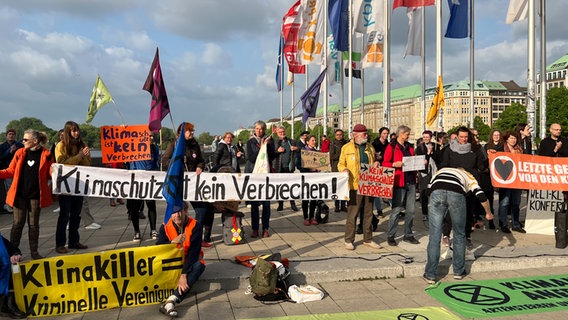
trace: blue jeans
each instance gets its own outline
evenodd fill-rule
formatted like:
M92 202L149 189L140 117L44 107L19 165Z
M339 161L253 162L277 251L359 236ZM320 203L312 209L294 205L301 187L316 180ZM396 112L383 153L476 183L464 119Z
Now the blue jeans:
M507 215L510 206L511 211L512 221L512 227L520 227L519 217L520 213L520 207L522 190L518 189L499 188L499 208L498 210L499 226L502 227L508 226L507 219Z
M377 197L373 197L374 204L374 208L377 210L377 214L381 216L383 215L382 208L382 198Z
M415 184L407 184L402 187L394 187L393 190L392 209L389 220L387 236L390 238L395 238L396 232L398 226L399 214L402 210L403 199L406 198L404 236L409 237L413 235L412 229L413 225L416 198L415 193Z
M193 265L191 269L186 275L187 283L189 286L189 290L186 291L181 294L180 295L179 290L177 287L173 294L175 296L178 298L179 302L183 301L186 298L190 291L192 287L197 281L205 269L205 265L203 265L200 261L196 261Z
M257 231L259 230L259 206L261 205L263 206L262 213L262 222L263 230L268 230L269 228L271 212L270 209L270 201L254 201L250 202L251 208L251 222L252 230Z
M461 275L465 270L465 259L466 241L465 230L467 210L465 196L456 192L438 189L432 192L430 196L428 208L429 214L429 242L427 248L427 262L425 268L425 276L431 279L435 279L440 256L440 243L442 235L442 226L445 215L447 211L451 218L454 234L453 247L453 270L455 275Z
M72 247L78 245L80 240L78 229L80 225L82 207L83 203L83 196L58 195L60 210L56 230L56 247L64 247L67 241L66 234L67 225L69 222L69 234L68 245Z

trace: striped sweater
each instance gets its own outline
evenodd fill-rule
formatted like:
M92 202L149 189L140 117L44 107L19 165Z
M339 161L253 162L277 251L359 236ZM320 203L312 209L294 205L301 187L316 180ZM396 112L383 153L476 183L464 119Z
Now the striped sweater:
M479 200L481 202L487 201L487 198L480 187L476 179L468 172L462 168L451 168L450 167L439 169L432 178L428 186L428 195L430 195L432 191L441 189L451 191L465 195L471 191Z

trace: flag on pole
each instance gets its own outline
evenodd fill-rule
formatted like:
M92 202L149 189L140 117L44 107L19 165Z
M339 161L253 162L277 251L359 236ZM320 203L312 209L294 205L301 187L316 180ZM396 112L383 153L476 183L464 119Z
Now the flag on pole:
M445 36L447 38L466 38L470 35L469 24L469 9L468 0L448 0L448 2L450 13L450 17L448 23L447 30Z
M304 94L302 94L301 98L303 110L302 122L305 127L306 122L309 117L315 117L318 104L319 100L320 88L326 74L327 68L325 68L320 74L317 78L309 87Z
M325 40L324 25L325 19L324 0L301 0L300 10L301 22L298 34L298 41L297 45L298 51L298 62L303 65L314 64L322 65L324 58L323 51L324 53Z
M328 42L327 40L328 47L327 54L328 52L327 63L328 68L327 71L328 84L333 85L341 82L341 68L342 60L340 54L335 46L335 42L333 36L330 32L328 35Z
M422 10L425 10L421 7L410 7L406 9L409 22L409 28L408 33L407 44L405 52L403 56L404 58L408 55L421 56L422 42L421 38L422 24Z
M172 214L179 211L183 208L183 188L184 172L185 142L184 129L180 134L173 153L165 178L163 185L162 194L167 203L167 206L164 218L164 223L168 222ZM185 128L185 122L179 127L181 128Z
M506 18L506 23L511 24L516 21L521 21L527 19L528 15L528 0L510 0Z
M282 64L283 60L282 51L283 43L284 41L282 35L280 38L278 54L278 61L276 71L276 84L278 92L282 91L283 87L283 71Z
M440 110L445 105L444 96L444 91L442 82L442 78L440 75L438 78L438 84L436 90L435 96L434 97L426 119L426 126L432 126L437 118Z
M384 34L384 12L385 0L353 0L354 20L355 31L363 34L375 31L381 34Z
M337 50L342 52L349 51L349 31L348 27L349 23L349 0L329 0L328 11L329 23L332 33L334 37Z
M284 37L283 53L288 64L289 71L293 73L305 73L305 66L300 64L298 60L298 34L301 23L301 17L299 14L301 0L298 0L288 11L283 18L282 31L283 39Z
M161 128L161 122L170 112L168 99L162 75L159 59L159 52L157 47L153 62L142 90L148 91L152 95L152 99L149 120L149 129L156 134Z
M435 0L394 0L393 5L393 10L400 6L409 7L431 6L435 5Z
M377 31L373 31L363 36L367 38L366 44L364 42L363 54L361 59L362 61L361 68L374 67L382 67L383 61L383 35L378 33Z
M353 78L361 79L361 69L362 71L361 62L361 53L359 52L352 51L352 57L351 62L352 74ZM345 72L345 77L349 77L349 65L348 67L349 59L349 52L343 52L342 54L344 70Z
M99 75L98 76L96 82L92 91L88 112L86 118L86 123L90 123L99 109L104 105L114 100L113 98Z

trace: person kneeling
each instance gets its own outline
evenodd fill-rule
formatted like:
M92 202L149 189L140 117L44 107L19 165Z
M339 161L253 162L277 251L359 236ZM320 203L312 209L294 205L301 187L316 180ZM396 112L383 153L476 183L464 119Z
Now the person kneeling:
M171 317L179 316L174 306L184 300L189 294L191 288L197 281L205 269L205 263L203 259L203 252L201 246L203 229L200 223L187 215L189 204L184 201L183 208L173 213L167 224L161 226L156 244L163 244L176 243L178 248L183 248L185 257L182 272L178 282L177 288L171 296L167 298L166 302L161 305L160 312Z

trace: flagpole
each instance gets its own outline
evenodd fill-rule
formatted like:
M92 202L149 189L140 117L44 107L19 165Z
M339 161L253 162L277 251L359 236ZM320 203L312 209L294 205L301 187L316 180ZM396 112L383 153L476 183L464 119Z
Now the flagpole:
M284 91L284 79L283 75L285 66L284 59L283 48L281 49L279 53L280 55L279 59L280 67L280 72L279 76L280 84L280 93L279 91L280 97L280 122L282 126L284 120L283 117L283 111L284 97L283 99ZM283 36L281 32L280 39L280 46L283 47Z
M541 61L540 74L540 128L541 139L546 136L546 125L547 117L546 112L547 108L546 101L547 88L546 81L546 19L546 11L545 0L540 0L540 17L541 39L540 46L541 44L541 53L540 57Z
M294 124L295 114L294 110L295 104L294 105L295 95L295 81L292 82L291 93L291 134L291 138L294 139ZM294 77L294 74L291 75Z
M114 100L115 99L111 100L111 101L115 107L119 116L121 119L123 125L126 125L126 123L117 105Z
M309 87L309 66L307 65L305 65L305 79L306 89L305 88L306 92ZM304 128L304 130L308 131L309 129L308 121L306 121Z
M324 26L325 44L323 47L323 67L326 68L327 66L328 49L329 45L328 28L328 1L324 1ZM328 117L327 119L328 96L327 91L328 93L328 85L329 83L328 78L326 75L325 83L323 91L324 96L323 107L323 126L324 124L323 134L327 136Z
M353 49L352 51L353 41L353 19L352 14L353 10L352 5L352 0L348 0L348 39L349 43L348 58L348 114L348 131L350 135L352 130L353 125L352 120L352 94L353 88L352 73L353 75L352 66L352 55Z
M469 102L470 108L470 128L474 128L474 89L475 85L474 68L474 0L470 0L468 6L469 4L469 15L470 19L469 23L470 31L470 104Z
M436 3L436 63L436 71L437 75L436 79L442 76L443 71L442 58L442 0L437 0ZM443 119L444 113L444 109L442 108L439 114L439 129L440 127L442 132L444 129L444 124Z
M391 13L390 6L390 1L387 1L384 7L384 23L385 23L383 43L383 85L383 97L384 127L390 128L391 123L390 122L390 69L390 17Z
M529 0L528 19L528 72L527 76L528 84L527 88L528 94L528 101L526 110L527 114L528 125L533 128L535 127L535 98L536 100L535 91L535 21L535 0ZM531 141L534 146L534 136L531 136Z
M361 117L360 115L361 124L365 124L365 118L364 111L365 113L364 96L364 71L362 58L362 56L360 60L361 66L361 106L360 104ZM361 53L365 52L364 43L365 45L365 38L366 34L361 38Z
M425 63L426 65L425 56L425 9L423 6L421 9L421 19L422 17L421 26L421 83L422 88L421 97L422 111L423 117L422 116L423 131L427 130L426 129L426 111L425 94L426 80L426 76Z

